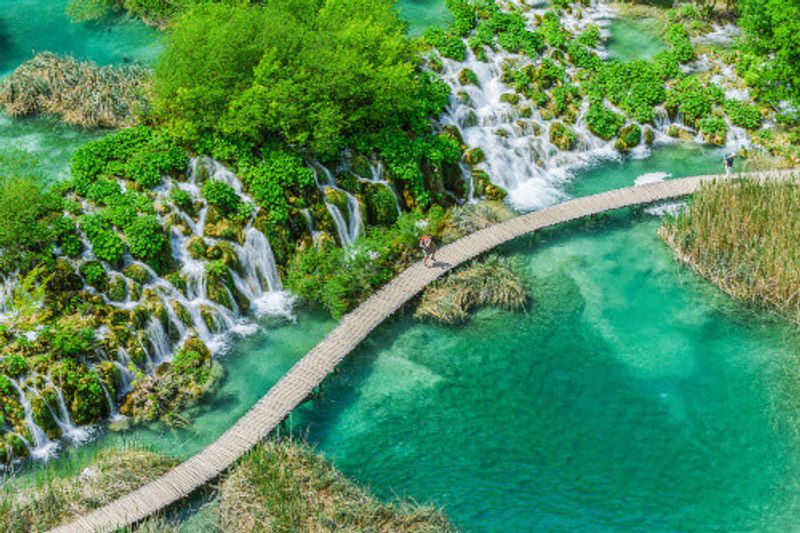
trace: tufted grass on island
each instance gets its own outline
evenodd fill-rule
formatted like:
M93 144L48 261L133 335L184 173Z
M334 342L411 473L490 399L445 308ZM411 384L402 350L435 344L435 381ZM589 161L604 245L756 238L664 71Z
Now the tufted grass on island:
M88 128L116 128L134 125L137 116L147 105L146 91L149 75L146 69L136 66L98 66L92 62L82 62L70 57L43 52L19 66L2 85L0 92L0 105L9 116L18 117L41 113L60 116L65 123Z
M379 502L365 489L355 484L330 465L308 445L290 440L269 440L246 455L221 484L219 499L220 530L238 533L296 531L333 531L433 533L455 531L441 512L432 507L415 505L404 501L386 504Z
M688 207L675 217L668 217L658 233L672 248L678 258L718 286L735 299L744 303L773 310L800 323L800 246L796 237L800 234L800 188L795 180L782 181L768 180L763 183L753 179L738 179L731 182L716 182L705 185L693 195Z
M100 452L90 465L75 475L62 476L57 473L48 475L29 486L15 488L14 480L6 480L0 493L0 530L7 533L23 533L31 531L43 531L64 523L80 515L102 506L134 490L169 470L175 464L174 460L150 451L134 447L121 450L109 450ZM155 531L167 533L177 530L159 518L153 518L138 526L137 531Z
M528 300L528 291L520 276L512 259L491 255L484 259L472 262L466 267L450 274L445 278L432 284L425 290L415 313L416 318L433 320L447 324L465 322L473 309L486 306L492 306L512 310L524 308Z

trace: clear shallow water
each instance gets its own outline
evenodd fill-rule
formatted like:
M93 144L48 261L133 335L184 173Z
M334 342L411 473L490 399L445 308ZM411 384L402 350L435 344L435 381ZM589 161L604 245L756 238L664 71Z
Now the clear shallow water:
M384 326L344 363L341 372L329 381L320 399L301 409L309 436L338 467L386 498L398 494L442 505L455 524L466 531L697 530L792 530L800 507L798 444L779 390L783 365L796 364L797 340L793 330L780 324L767 324L734 308L724 296L677 265L656 235L658 220L625 220L588 230L578 227L548 234L534 246L524 241L504 249L522 263L534 294L530 312L483 311L462 328L420 324L404 316Z
M606 48L612 58L623 61L639 59L648 59L661 50L666 49L666 44L660 36L662 25L659 20L647 17L622 16L613 20L609 28L611 35L606 44Z
M452 16L442 0L398 0L398 8L402 17L408 24L408 34L415 37L422 35L427 28L435 26L445 27L452 21Z
M650 180L671 179L696 175L724 173L723 162L725 149L695 144L677 143L662 145L651 150L647 158L635 158L629 155L620 157L615 161L606 161L583 171L578 178L568 183L565 189L568 194L573 197L585 196L636 184L639 178L639 183Z
M38 52L49 51L103 64L121 63L125 59L150 65L161 50L159 31L123 17L108 23L72 23L66 14L67 0L0 0L0 79ZM60 179L68 173L69 158L77 147L102 135L104 133L66 126L51 118L39 117L32 119L12 121L0 113L0 150L9 148L26 150L41 158L43 170L54 179Z

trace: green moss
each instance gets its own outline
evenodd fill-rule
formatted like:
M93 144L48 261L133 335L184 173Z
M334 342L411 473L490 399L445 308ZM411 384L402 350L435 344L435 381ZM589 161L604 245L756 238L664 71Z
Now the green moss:
M560 122L553 122L550 127L549 137L551 142L561 150L563 151L567 151L572 149L576 141L576 137L572 130Z
M620 130L618 139L615 144L617 150L624 151L632 149L640 144L642 135L641 128L635 124L629 124Z

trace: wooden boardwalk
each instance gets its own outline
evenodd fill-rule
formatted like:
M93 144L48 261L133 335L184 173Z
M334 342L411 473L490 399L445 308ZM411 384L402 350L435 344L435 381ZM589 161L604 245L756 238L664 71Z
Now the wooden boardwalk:
M275 429L334 369L369 333L429 284L449 269L457 266L508 241L540 229L608 211L626 207L680 198L694 192L702 182L721 177L709 175L685 178L619 189L573 200L548 208L522 215L466 236L436 251L438 262L446 264L445 268L426 268L420 262L411 266L342 319L335 329L290 369L257 403L217 440L194 456L148 484L96 510L52 531L63 533L107 532L136 523L160 511L213 480ZM763 179L769 177L787 179L794 171L755 173L749 175Z

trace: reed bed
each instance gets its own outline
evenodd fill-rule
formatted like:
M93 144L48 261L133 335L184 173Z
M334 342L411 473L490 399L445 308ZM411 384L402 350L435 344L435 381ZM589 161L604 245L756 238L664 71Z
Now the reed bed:
M169 470L175 464L173 460L146 450L130 447L123 450L108 450L99 453L96 459L79 473L66 477L55 477L15 490L13 481L5 483L0 494L0 531L7 533L41 531L57 526L91 510L102 506L132 491ZM146 531L159 531L165 533L176 531L161 519L151 519L140 526Z
M528 291L517 271L517 267L511 259L490 254L486 259L472 262L467 266L430 285L423 293L415 313L415 318L432 320L447 324L461 323L468 319L473 309L485 306L492 306L512 310L524 308L528 300Z
M435 509L402 502L386 504L377 501L364 489L357 486L328 464L307 445L296 441L272 439L257 447L243 458L219 486L219 530L231 533L304 531L309 533L334 531L365 532L429 533L454 531L442 513Z
M0 89L0 104L9 116L19 117L42 113L60 116L63 121L69 124L90 128L118 128L134 125L147 103L146 93L149 82L149 71L137 66L98 66L92 62L81 62L71 57L45 52L20 65L3 83Z
M714 182L703 186L693 196L687 209L665 221L659 231L660 236L672 247L677 257L737 300L747 304L774 310L794 320L800 325L800 190L796 179L790 181L740 179L733 181Z

